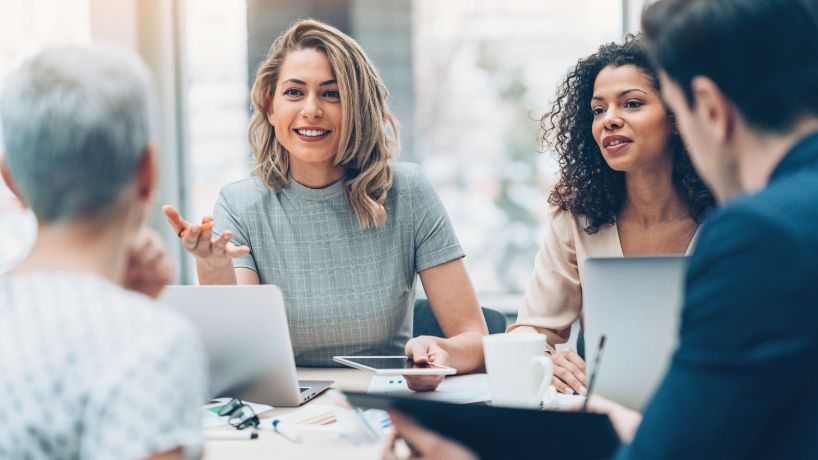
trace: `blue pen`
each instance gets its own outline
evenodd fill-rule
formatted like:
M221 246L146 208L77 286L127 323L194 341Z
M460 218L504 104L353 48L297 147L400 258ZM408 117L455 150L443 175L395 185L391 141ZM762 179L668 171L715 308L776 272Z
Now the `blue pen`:
M292 442L296 443L300 443L302 439L301 433L279 419L272 419L272 426L275 431Z

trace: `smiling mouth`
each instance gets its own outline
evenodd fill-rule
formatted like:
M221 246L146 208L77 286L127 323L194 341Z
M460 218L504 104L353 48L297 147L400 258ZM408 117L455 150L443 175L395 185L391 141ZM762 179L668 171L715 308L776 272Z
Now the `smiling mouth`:
M332 132L328 130L306 129L295 129L294 131L301 136L308 137L319 137L324 136Z

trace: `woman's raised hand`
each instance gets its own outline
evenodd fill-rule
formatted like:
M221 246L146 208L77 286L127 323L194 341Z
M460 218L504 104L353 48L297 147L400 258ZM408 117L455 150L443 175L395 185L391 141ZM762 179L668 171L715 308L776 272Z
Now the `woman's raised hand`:
M233 236L232 232L227 230L214 238L212 233L213 217L204 217L200 225L192 225L183 219L178 210L166 204L162 209L168 221L182 241L183 247L201 262L215 262L221 260L226 260L245 255L250 252L250 248L246 246L236 246L230 242Z

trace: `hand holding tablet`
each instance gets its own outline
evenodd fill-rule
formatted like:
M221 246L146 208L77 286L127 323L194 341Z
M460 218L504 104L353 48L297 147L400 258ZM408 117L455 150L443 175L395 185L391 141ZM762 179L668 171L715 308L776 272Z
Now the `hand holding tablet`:
M379 375L452 375L457 373L456 369L449 367L432 363L416 363L405 356L334 356L334 361L348 366L369 371Z

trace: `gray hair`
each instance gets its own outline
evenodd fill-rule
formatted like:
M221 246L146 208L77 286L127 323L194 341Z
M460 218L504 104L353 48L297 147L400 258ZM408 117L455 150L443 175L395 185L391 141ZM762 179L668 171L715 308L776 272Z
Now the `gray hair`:
M146 67L133 53L110 47L91 46L55 48L44 51L29 59L7 79L0 101L0 111L7 164L22 197L41 221L56 222L100 215L114 206L123 192L134 179L150 137L150 78Z

